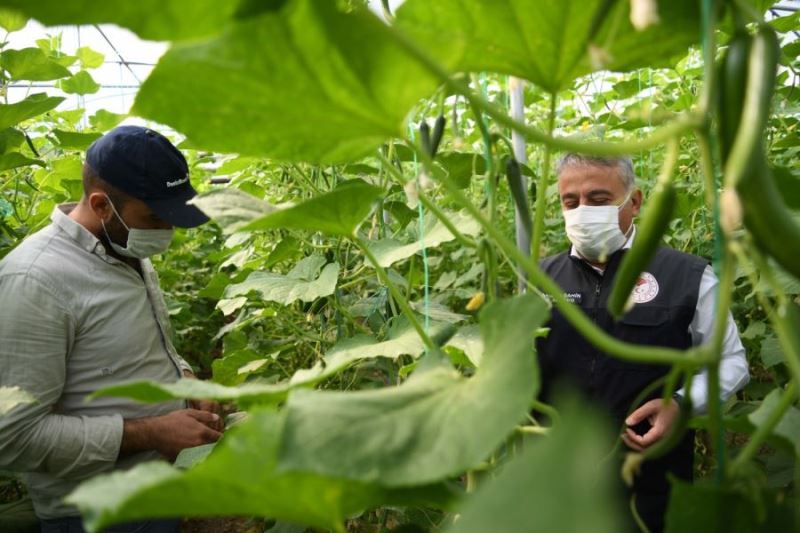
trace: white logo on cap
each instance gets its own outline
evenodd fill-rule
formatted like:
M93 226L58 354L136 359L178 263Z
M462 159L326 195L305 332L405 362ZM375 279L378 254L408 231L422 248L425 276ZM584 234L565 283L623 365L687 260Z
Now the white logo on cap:
M180 185L189 181L189 178L188 173L184 178L166 182L166 186L169 188L174 187Z
M648 272L643 272L637 281L632 293L633 301L638 304L650 302L659 294L659 284L653 275Z

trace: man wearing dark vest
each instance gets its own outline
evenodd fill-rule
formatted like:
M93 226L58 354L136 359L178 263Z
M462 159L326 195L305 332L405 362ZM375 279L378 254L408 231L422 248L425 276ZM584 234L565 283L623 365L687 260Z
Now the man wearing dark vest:
M716 277L705 259L662 246L640 277L631 296L635 305L616 322L605 306L621 259L637 236L633 218L639 213L643 194L635 187L635 177L630 157L608 158L566 154L557 167L559 193L568 238L572 245L568 251L543 259L540 265L561 287L569 300L580 307L598 326L617 338L632 343L684 349L707 342L713 331ZM690 391L679 389L674 400L666 404L661 399L661 390L656 389L638 405L632 404L649 384L666 374L668 367L633 363L608 356L583 338L554 307L549 325L551 333L537 344L542 371L543 399L547 400L555 383L566 381L577 387L590 400L606 408L617 427L627 426L621 438L630 449L641 451L653 445L666 435L679 413L679 400L688 393L695 413L702 413L707 407L707 380L704 372L695 376ZM693 436L691 431L672 451L660 459L645 463L634 484L637 512L651 531L662 531L669 492L666 472L683 479L692 480ZM721 399L726 400L749 381L747 361L733 318L729 313L720 368Z

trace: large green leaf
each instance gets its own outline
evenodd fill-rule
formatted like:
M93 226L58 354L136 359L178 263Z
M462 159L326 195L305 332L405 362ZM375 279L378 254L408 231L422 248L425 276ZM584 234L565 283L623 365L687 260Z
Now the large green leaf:
M590 44L603 52L595 53L594 63L600 55L607 59L603 65L592 65L589 36L596 18L608 1L604 0L478 0L467 2L459 0L408 0L398 11L396 22L428 52L455 71L492 71L528 79L552 93L566 88L577 77L602 67L612 70L628 70L645 66L659 66L674 56L685 54L689 45L699 40L699 6L695 0L658 1L660 23L640 32L634 29L629 19L630 1L616 1L600 26Z
M58 140L59 145L63 148L69 149L84 150L90 146L94 141L101 137L101 133L88 133L74 132L55 129L53 132Z
M238 2L233 1L203 0L139 0L135 1L117 0L99 2L92 0L71 0L66 2L61 0L0 0L0 5L14 8L46 25L60 25L113 23L130 29L144 39L157 40L175 40L203 36L219 31L237 7Z
M483 175L486 171L486 161L483 155L477 153L463 152L445 152L437 154L436 159L437 170L440 168L447 173L447 176L461 188L468 187L473 176L478 175Z
M484 533L490 531L524 531L528 533L572 532L612 533L624 530L620 518L622 509L613 482L612 462L605 460L613 439L607 427L602 426L600 413L572 408L563 413L563 423L555 428L545 437L539 437L533 442L526 442L522 453L504 465L499 475L485 484L460 509L460 519L448 531L455 533Z
M270 361L276 357L277 353L270 354L266 355L256 352L249 348L243 348L238 350L227 353L224 357L215 359L212 363L212 378L214 382L226 385L236 385L244 382L251 374L261 372Z
M342 523L350 515L379 504L450 506L458 494L442 484L403 490L387 489L374 485L336 479L305 473L284 473L276 470L276 456L284 420L282 415L266 410L251 412L249 419L230 431L207 459L185 472L161 462L142 464L128 471L99 476L78 487L68 498L69 502L79 507L89 531L96 531L111 523L148 518L185 516L253 516L274 518L342 532Z
M8 412L18 405L35 402L36 400L33 396L16 386L12 387L0 387L0 416Z
M783 440L786 445L793 448L797 457L800 457L800 409L794 407L790 407L772 431L773 435ZM748 415L749 421L756 426L763 424L774 410L784 392L778 389L773 389L763 400L760 406L753 412Z
M261 199L234 188L225 188L198 195L189 202L197 207L220 225L225 233L234 233L251 222L275 211L275 207Z
M27 25L28 19L23 14L18 11L11 9L0 8L0 27L9 32L13 32L22 29Z
M665 531L669 533L703 532L726 533L783 532L796 531L795 527L794 512L797 502L787 499L783 492L763 490L759 494L751 493L751 498L744 492L739 492L731 486L716 487L708 483L688 483L674 480L668 508L666 516Z
M381 266L388 267L397 262L421 252L422 248L434 248L445 242L451 241L455 239L451 232L434 215L429 215L425 220L422 238L411 244L405 244L393 239L383 239L370 244L370 248ZM461 233L467 235L477 235L480 231L480 225L469 215L464 211L452 213L447 213L448 218Z
M321 256L315 255L304 258L286 275L260 271L252 272L245 281L227 287L224 294L225 300L245 295L252 291L258 292L263 299L287 305L299 300L309 302L333 293L336 287L339 270L338 262L325 265L326 259Z
M315 364L312 368L297 370L289 381L294 385L317 382L334 375L357 361L379 357L396 358L402 355L410 355L416 358L424 352L425 346L414 328L405 320L398 320L390 330L387 339L380 341L365 335L353 337L337 342L325 355L322 361ZM452 331L452 326L444 323L432 323L428 332L431 337L448 336Z
M0 155L20 146L25 140L24 134L20 131L14 128L9 127L0 131Z
M538 388L538 374L532 350L533 331L548 317L547 306L539 296L527 295L488 304L481 314L481 329L487 350L480 368L473 378L466 379L447 367L437 367L416 373L403 385L370 391L345 392L293 390L287 403L287 422L281 447L280 467L289 470L306 471L367 482L378 482L387 486L405 486L437 481L460 473L485 459L507 436L524 417Z
M0 171L21 167L23 166L36 165L44 167L45 163L41 160L29 158L18 152L10 152L0 156Z
M181 379L172 383L159 383L148 381L134 381L108 387L96 391L90 395L89 399L100 397L124 397L134 399L141 402L156 403L176 399L212 399L224 401L233 401L242 406L257 404L275 404L285 399L289 389L289 385L285 383L276 384L246 383L236 387L230 387L211 382L194 379Z
M81 68L87 69L88 68L99 68L104 62L105 57L103 54L91 49L90 47L79 47L76 51L76 55L80 62Z
M183 379L173 383L159 383L148 381L136 381L105 388L95 392L91 397L112 396L128 397L144 402L154 403L176 399L201 399L232 400L243 406L257 404L272 404L282 402L292 388L312 386L336 374L356 362L365 359L379 357L396 358L401 355L419 356L424 350L424 345L414 330L404 319L392 327L386 340L380 341L364 336L358 336L340 341L327 352L322 363L318 363L309 369L298 369L289 381L275 384L247 383L234 388L207 381L192 379ZM256 360L258 356L249 351L233 353L221 361L225 362L229 358L238 365L237 369ZM450 324L432 323L429 332L434 339L444 342L452 331Z
M11 126L14 126L24 120L35 117L58 106L65 99L62 97L51 97L44 93L39 93L28 96L25 100L12 104L0 104L0 129L4 129Z
M271 11L235 24L215 38L177 44L163 56L139 92L133 110L139 115L171 126L185 134L196 146L221 151L299 161L342 162L357 159L370 153L386 139L404 135L404 119L413 105L433 91L438 83L425 69L410 58L388 34L384 23L368 11L360 9L348 14L338 11L336 2L328 0L296 0L288 2L280 11Z
M96 83L90 74L86 71L82 70L71 77L60 81L59 86L64 93L83 95L96 93L100 89L100 85Z
M343 183L332 191L290 207L277 210L240 228L241 231L251 231L280 228L317 231L335 235L352 236L357 227L372 209L372 202L382 194L383 189L368 184L357 178Z
M484 347L478 326L472 325L461 327L458 331L447 343L447 347L452 347L462 351L473 365L477 367L480 366Z
M774 167L773 170L774 179L782 197L787 206L792 209L800 209L800 173L784 167Z
M100 108L93 116L89 117L89 121L93 128L99 131L106 131L111 129L124 119L125 119L127 115L114 113Z
M216 446L218 443L211 443L207 444L183 449L176 458L173 464L176 468L187 469L201 462L207 458Z
M18 50L10 49L0 53L0 64L10 75L12 79L19 80L44 81L58 79L71 76L71 72L66 68L48 57L40 48L26 48Z
M761 343L759 354L762 362L765 368L770 368L776 365L784 362L784 354L777 336L770 334L765 337Z

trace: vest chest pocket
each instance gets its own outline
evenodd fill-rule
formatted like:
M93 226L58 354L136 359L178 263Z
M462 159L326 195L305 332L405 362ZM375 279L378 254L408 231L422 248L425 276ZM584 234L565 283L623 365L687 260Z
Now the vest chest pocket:
M684 336L688 332L681 333L676 326L669 308L662 306L650 306L636 305L615 324L612 334L619 339L631 343L655 346L676 347L681 346ZM610 357L609 364L610 368L617 370L640 371L652 370L657 367L622 360Z
M669 307L663 306L652 306L637 304L619 320L619 324L635 327L655 327L670 321L671 316Z

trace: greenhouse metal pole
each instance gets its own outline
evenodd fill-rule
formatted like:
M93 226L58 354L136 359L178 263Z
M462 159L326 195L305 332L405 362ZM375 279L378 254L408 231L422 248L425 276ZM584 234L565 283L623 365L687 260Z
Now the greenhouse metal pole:
M509 77L508 85L509 89L511 118L524 123L524 81L514 77ZM531 243L531 235L529 230L522 221L520 210L520 206L515 203L515 216L516 242L519 249L526 255L530 255ZM526 145L524 137L517 130L512 130L512 145L514 158L521 164L527 164ZM525 293L527 286L527 276L524 269L519 264L517 268L518 280L518 289L520 293ZM525 175L521 174L522 190L528 191L528 181Z

